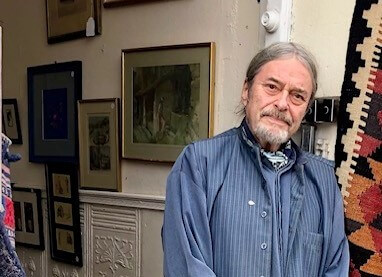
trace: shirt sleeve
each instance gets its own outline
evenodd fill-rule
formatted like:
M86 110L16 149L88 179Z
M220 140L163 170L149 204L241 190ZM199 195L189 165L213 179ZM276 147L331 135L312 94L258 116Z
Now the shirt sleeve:
M336 189L336 200L333 219L333 230L329 245L327 261L324 274L325 277L345 277L349 276L349 266L350 258L348 242L345 232L344 219L343 200L339 189Z
M208 217L207 213L206 194L202 184L203 180L198 169L192 145L185 149L175 164L167 180L166 199L163 228L162 229L162 239L164 255L164 277L196 277L216 277L212 270L213 265L212 244Z

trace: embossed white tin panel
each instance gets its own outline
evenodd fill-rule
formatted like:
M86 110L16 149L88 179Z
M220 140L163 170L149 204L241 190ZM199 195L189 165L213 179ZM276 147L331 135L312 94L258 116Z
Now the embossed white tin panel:
M91 247L92 259L91 266L92 264L92 276L107 277L105 276L120 277L136 277L140 276L139 271L140 256L139 237L139 214L137 209L119 208L102 205L93 205L91 208L91 230L92 240L90 243Z

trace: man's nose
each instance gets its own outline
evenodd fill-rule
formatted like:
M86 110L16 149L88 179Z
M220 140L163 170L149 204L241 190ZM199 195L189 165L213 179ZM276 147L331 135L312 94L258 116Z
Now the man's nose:
M279 95L279 98L277 100L275 104L280 111L283 111L287 109L288 107L288 103L289 91L285 89L284 90L283 89Z

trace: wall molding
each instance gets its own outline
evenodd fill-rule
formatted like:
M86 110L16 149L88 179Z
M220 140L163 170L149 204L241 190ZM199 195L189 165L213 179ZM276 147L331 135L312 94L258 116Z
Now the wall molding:
M118 192L109 192L89 190L79 190L80 203L95 204L106 205L135 208L143 209L156 210L163 211L165 204L165 197L159 196L144 195L130 194Z

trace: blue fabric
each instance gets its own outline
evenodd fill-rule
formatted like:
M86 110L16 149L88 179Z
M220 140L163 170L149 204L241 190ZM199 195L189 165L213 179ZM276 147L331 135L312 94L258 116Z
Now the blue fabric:
M26 277L25 273L21 265L18 257L10 242L3 224L0 224L0 277ZM2 223L2 217L1 220Z
M270 276L291 276L295 277L316 276L347 276L349 261L348 246L343 224L343 208L342 199L336 181L332 163L322 158L300 151L296 145L291 145L295 152L295 161L285 173L279 175L282 184L290 182L286 192L281 189L281 203L284 197L289 198L288 241L279 243L284 237L281 233L281 239L275 240L273 234L279 238L279 232L274 233L275 228L285 230L283 223L286 205L282 202L281 226L279 221L270 186L263 174L263 161L257 144L252 148L245 142L241 128L235 128L211 139L193 143L186 147L176 162L168 178L166 197L166 204L162 234L164 254L164 273L166 277L190 276L195 277L218 276L223 277ZM282 265L281 259L277 260L277 253L285 253L273 249L282 249L285 242L286 258ZM285 273L277 272L278 268Z
M265 166L262 167L262 173L267 182L267 184L270 188L272 201L272 206L275 207L272 211L272 256L272 267L271 276L283 276L283 270L287 256L287 248L289 225L290 201L290 195L291 169L294 161L292 158L286 166L279 171L276 172L274 168Z

